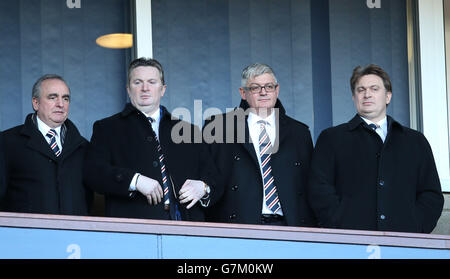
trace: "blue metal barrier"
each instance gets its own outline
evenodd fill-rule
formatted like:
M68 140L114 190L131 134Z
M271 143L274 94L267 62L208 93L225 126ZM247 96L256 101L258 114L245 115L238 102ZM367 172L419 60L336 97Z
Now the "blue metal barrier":
M366 259L374 258L389 259L450 259L450 236L403 233L341 230L310 228L223 224L110 218L7 213L0 213L0 259L56 259L71 258L94 259L263 259Z

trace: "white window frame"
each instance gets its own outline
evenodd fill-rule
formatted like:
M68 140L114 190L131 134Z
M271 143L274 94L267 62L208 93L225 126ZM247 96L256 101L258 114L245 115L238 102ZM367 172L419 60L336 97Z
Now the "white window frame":
M419 28L419 55L420 83L420 102L422 105L422 120L423 132L430 144L433 152L443 191L450 192L449 140L449 121L447 95L446 62L444 28L444 9L443 0L418 0L418 6Z
M135 44L135 58L145 57L148 58L153 58L152 32L152 21L151 0L135 0L134 7L135 30L134 34L135 38L134 40Z

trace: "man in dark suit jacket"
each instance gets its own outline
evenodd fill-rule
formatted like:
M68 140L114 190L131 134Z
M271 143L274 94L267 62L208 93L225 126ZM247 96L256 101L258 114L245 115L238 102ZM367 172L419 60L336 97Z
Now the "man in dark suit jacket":
M215 181L216 172L211 158L201 140L192 138L199 133L199 129L189 123L173 118L164 106L159 105L166 89L162 66L157 60L140 58L132 61L129 67L127 89L131 102L127 104L122 112L94 123L93 132L85 166L85 180L92 189L105 195L106 215L118 217L204 221L204 208L209 206L220 193L220 189Z
M347 123L324 130L318 138L312 161L309 189L310 202L317 216L321 226L335 228L429 233L433 230L440 216L444 202L438 175L430 146L426 139L421 133L405 127L386 114L386 108L392 98L392 87L389 77L385 71L375 64L364 67L356 67L351 78L352 97L358 114Z
M87 142L79 133L76 127L68 118L70 99L70 90L62 77L55 75L45 75L36 81L33 87L32 102L34 113L27 116L24 124L2 132L5 167L5 183L1 193L0 201L1 208L6 211L36 213L82 215L88 215L89 205L91 196L82 183L82 168Z
M313 146L308 126L287 116L283 107L278 98L279 88L274 71L267 65L258 63L249 66L242 72L241 102L240 107L229 113L215 116L204 124L204 139L210 142L210 150L216 162L225 186L223 197L208 213L208 220L221 222L299 226L315 226L315 219L306 198L305 190Z

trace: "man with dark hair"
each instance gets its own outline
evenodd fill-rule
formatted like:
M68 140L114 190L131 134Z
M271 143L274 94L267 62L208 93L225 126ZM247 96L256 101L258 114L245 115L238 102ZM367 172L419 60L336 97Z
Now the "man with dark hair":
M346 123L324 130L318 138L313 156L308 193L309 199L321 226L334 228L429 233L434 229L442 211L444 201L431 147L423 134L403 126L385 113L392 96L392 86L388 74L377 65L372 64L365 67L356 67L350 80L352 96L357 112L353 119Z
M131 103L126 104L124 111L94 123L93 132L85 166L85 180L92 189L105 195L106 215L116 217L142 218L174 220L204 221L204 209L214 202L221 192L215 180L217 176L214 164L208 151L202 143L196 143L192 140L180 142L178 136L183 139L191 139L189 135L197 134L199 128L173 117L160 102L166 91L163 68L156 59L139 58L130 63L128 73L127 90ZM171 132L176 127L183 126L179 134Z
M276 225L299 226L312 227L316 225L312 210L307 202L305 190L313 146L308 126L291 118L286 114L283 106L278 98L280 85L272 68L266 64L256 63L245 68L242 73L241 86L239 90L242 99L239 107L229 113L216 115L209 121L205 121L204 134L205 139L209 144L211 152L216 162L225 186L223 197L208 213L208 220L219 222ZM207 139L210 130L212 140Z
M3 148L4 156L5 181L3 187L0 191L0 201L1 209L6 211L36 213L80 215L87 215L92 195L84 186L82 180L82 168L87 142L80 134L75 126L68 118L70 100L71 96L69 88L62 77L52 74L41 76L33 86L32 95L32 105L35 112L27 116L24 124L2 132L3 143L0 149Z

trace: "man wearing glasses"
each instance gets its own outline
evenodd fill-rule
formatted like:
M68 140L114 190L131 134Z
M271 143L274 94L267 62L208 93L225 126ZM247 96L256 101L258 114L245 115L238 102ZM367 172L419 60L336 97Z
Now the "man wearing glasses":
M224 193L220 201L209 211L207 220L219 222L297 226L314 226L315 222L312 212L307 202L304 190L307 182L307 177L313 147L310 132L306 125L287 116L279 98L279 86L274 72L269 65L256 63L243 69L240 92L241 100L240 107L229 113L214 116L205 122L204 131L205 142L210 143L209 147L224 181ZM208 140L207 136L210 130L213 140Z

